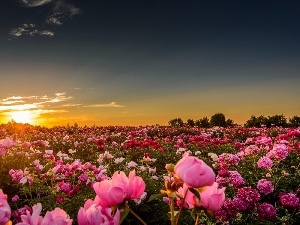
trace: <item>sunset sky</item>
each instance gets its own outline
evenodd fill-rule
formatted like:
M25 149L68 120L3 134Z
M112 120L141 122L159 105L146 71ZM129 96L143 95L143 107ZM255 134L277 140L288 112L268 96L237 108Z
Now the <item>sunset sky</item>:
M277 114L282 114L289 118L295 115L300 116L300 1L296 0L221 0L217 1L211 0L81 0L0 0L0 123L6 123L12 119L18 122L26 121L33 124L46 126L74 124L85 125L150 125L155 124L166 125L170 119L180 117L185 121L190 118L195 120L205 117L209 118L216 113L224 113L226 117L232 119L237 123L242 124L253 115L271 116Z

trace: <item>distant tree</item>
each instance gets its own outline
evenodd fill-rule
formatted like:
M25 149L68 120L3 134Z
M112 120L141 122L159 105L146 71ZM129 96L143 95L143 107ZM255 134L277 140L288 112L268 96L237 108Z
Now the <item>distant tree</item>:
M227 119L225 125L226 123L226 127L230 127L234 126L234 121L231 119Z
M208 118L206 117L204 117L200 119L195 121L195 124L197 127L206 128L210 127L210 123Z
M183 120L180 118L176 118L171 120L167 123L171 126L182 127L184 124Z
M213 115L210 120L210 125L212 126L216 126L225 127L226 125L225 115L221 113L217 113Z
M189 127L194 127L195 125L195 121L192 119L188 119L186 123L187 123L187 125L191 126Z
M300 127L300 117L298 116L293 116L293 117L289 119L289 126L292 127Z
M268 119L266 125L267 127L276 126L287 127L288 123L287 125L287 120L284 115L275 115L273 116L268 116Z
M256 127L258 128L262 126L260 125L267 125L268 119L267 117L266 119L266 117L262 115L258 117L252 115L250 119L246 121L245 126L248 127Z

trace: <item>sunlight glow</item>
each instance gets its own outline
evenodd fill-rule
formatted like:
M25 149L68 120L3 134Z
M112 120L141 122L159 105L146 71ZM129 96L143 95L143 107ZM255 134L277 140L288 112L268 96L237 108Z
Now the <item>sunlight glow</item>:
M34 120L33 115L30 111L14 111L10 113L11 119L15 121L16 122L20 123L24 123L33 124Z

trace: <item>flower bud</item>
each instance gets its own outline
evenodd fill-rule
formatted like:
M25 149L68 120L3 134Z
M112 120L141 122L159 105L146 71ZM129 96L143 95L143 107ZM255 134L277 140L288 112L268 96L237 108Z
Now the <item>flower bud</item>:
M169 172L173 173L174 171L174 169L175 165L173 164L166 164L165 168L169 171L167 172Z

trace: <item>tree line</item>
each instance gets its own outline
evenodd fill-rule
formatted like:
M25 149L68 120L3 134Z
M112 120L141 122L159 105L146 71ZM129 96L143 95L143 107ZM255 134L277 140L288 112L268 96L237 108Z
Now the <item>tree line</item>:
M207 128L215 126L224 127L231 127L236 126L236 125L232 119L226 119L225 115L222 113L217 113L210 117L210 119L206 117L197 120L189 119L185 122L180 118L175 118L170 120L168 123L170 126L181 127L185 126L196 127ZM252 115L250 119L246 121L247 122L243 125L246 127L268 127L268 128L273 126L288 127L300 127L300 117L298 116L294 116L291 118L287 119L284 115L280 115L268 116L266 117L262 115L257 117Z

